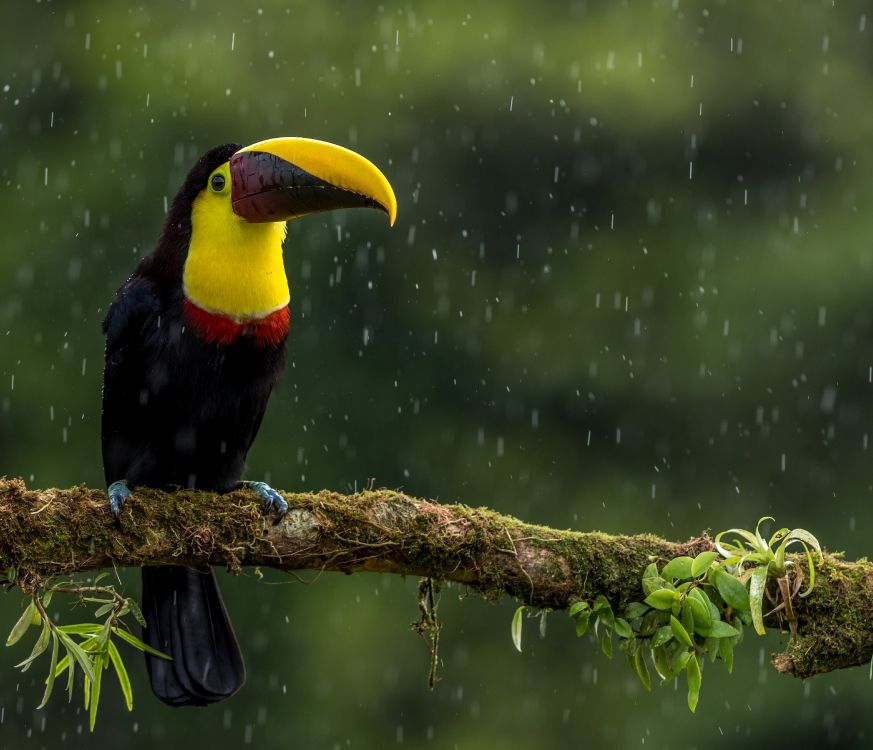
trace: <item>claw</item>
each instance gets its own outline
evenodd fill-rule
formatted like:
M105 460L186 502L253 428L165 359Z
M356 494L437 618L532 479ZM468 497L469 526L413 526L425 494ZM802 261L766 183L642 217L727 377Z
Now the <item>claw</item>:
M263 509L264 514L268 514L275 509L276 512L276 523L282 520L288 509L288 504L282 495L265 482L255 481L242 481L241 485L256 492L262 499L264 504Z
M127 499L131 492L127 485L126 480L120 480L113 483L108 487L107 491L109 498L110 511L118 521L120 512L123 511Z

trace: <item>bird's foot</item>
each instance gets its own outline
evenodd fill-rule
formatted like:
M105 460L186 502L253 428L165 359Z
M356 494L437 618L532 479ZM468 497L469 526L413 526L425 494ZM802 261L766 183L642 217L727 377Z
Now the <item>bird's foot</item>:
M107 491L109 498L110 511L118 521L120 512L124 510L125 503L131 491L128 487L126 480L120 480L113 483L108 487Z
M275 509L276 517L275 523L279 523L285 515L288 509L288 504L282 495L265 482L245 480L240 483L240 486L253 490L260 496L264 503L263 508L264 514L268 514Z

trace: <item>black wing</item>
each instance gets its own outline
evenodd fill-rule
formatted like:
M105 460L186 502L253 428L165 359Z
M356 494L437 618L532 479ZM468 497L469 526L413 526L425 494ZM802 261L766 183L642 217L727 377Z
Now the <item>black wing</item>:
M140 277L133 276L119 289L103 323L103 331L106 337L102 406L102 445L105 480L107 484L127 478L133 465L144 449L146 437L136 429L137 411L144 405L140 402L148 396L145 387L145 335L148 328L158 324L160 313L159 299L153 292L151 283Z

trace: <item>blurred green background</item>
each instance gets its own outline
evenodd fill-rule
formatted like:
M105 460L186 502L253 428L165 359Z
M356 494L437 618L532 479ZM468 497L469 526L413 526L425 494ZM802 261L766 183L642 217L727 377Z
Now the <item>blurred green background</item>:
M33 487L102 484L99 438L102 318L113 293L156 240L167 202L196 158L212 145L293 134L352 146L382 167L397 191L400 218L393 230L374 212L338 212L291 222L286 252L293 318L288 366L250 457L250 475L284 488L352 490L371 481L421 496L488 506L541 524L628 533L647 530L678 539L775 515L780 526L803 526L852 558L868 553L873 516L869 437L873 379L873 96L873 11L868 3L604 2L241 3L192 0L154 4L4 0L0 13L0 227L0 474L20 475ZM325 575L309 587L272 573L263 582L250 574L221 582L248 661L249 683L232 701L204 710L172 710L151 697L140 657L129 653L136 705L128 715L110 677L93 737L82 712L59 692L38 712L45 664L19 675L11 666L27 654L23 644L4 654L0 683L0 748L238 747L362 748L377 747L513 748L566 746L667 748L860 747L873 736L873 687L864 668L801 682L775 675L767 664L780 639L748 639L732 674L708 665L696 716L687 712L683 684L645 692L620 657L610 663L560 615L518 655L510 643L511 602L493 605L454 587L443 594L442 684L428 692L426 645L407 627L417 616L416 581L390 577ZM0 626L12 627L22 600L13 594L0 601Z

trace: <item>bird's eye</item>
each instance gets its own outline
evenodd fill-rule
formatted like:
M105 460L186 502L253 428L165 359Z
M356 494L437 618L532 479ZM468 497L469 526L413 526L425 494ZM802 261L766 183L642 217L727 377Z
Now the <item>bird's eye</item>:
M224 176L220 174L217 174L212 177L211 184L212 190L216 192L220 192L224 189L226 181Z

